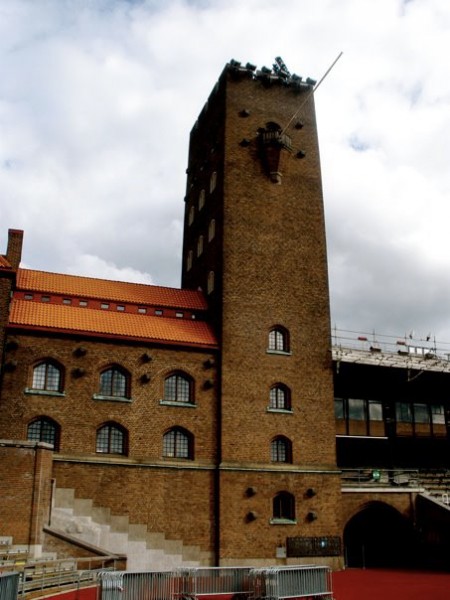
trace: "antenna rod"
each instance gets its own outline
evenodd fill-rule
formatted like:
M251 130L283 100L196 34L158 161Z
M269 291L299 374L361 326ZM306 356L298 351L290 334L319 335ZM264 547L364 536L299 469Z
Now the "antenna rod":
M289 126L299 113L310 97L317 89L341 57L343 53L342 50L322 77L309 92L302 103L298 109L293 115L281 132L281 134L284 134Z

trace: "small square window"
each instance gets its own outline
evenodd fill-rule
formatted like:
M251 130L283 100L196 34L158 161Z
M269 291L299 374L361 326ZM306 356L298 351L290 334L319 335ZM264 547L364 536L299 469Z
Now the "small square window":
M50 297L48 296L41 296L41 301L44 302L50 302Z
M109 304L105 303L101 303L100 307L102 308L100 309L109 309Z
M141 314L145 314L147 313L147 309L144 307L138 307L138 313Z
M125 311L125 306L121 305L117 305L116 310L117 308L117 311L121 312Z
M86 307L88 306L88 302L84 300L80 300L79 302L79 306L82 307Z
M163 311L158 309L156 311L155 309L155 314L156 316L160 316L163 315Z
M24 298L27 300L31 300L33 299L33 295L31 294L25 294Z
M178 318L183 318L184 314L183 312L176 312L175 316Z
M72 300L68 298L64 298L62 302L63 302L64 305L70 305L72 304Z

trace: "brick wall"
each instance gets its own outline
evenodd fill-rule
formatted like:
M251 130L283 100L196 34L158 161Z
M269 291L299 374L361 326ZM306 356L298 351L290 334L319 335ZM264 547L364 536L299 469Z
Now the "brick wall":
M51 491L52 452L48 445L4 440L0 440L0 480L2 484L2 497L0 505L0 536L13 536L13 544L29 547L32 553L43 541L42 527L48 523Z
M376 502L383 503L399 511L400 514L409 519L414 520L415 504L417 493L412 492L410 493L399 493L353 492L346 492L342 494L342 520L344 528L350 519L364 509L370 504Z
M215 381L215 369L206 367L205 362L212 357L211 353L198 351L104 342L66 338L12 334L18 347L8 352L8 357L17 361L17 369L4 374L0 419L0 437L27 438L27 426L34 417L45 416L54 420L61 427L60 454L96 454L96 429L106 421L115 421L129 431L129 457L135 459L143 458L160 459L162 450L162 436L167 429L176 425L186 428L195 436L195 456L198 461L212 462L215 458L215 431L216 411L214 386L204 390L206 380ZM131 402L96 400L93 396L99 392L99 379L101 370L111 364L121 365L131 376ZM195 407L160 405L164 395L164 376L175 370L181 370L194 379ZM50 359L62 366L64 382L62 395L43 394L28 392L31 387L33 367L41 359ZM143 374L150 376L150 382L141 382ZM151 355L151 361L143 362L143 354ZM76 351L81 346L86 352L80 357ZM83 369L83 376L77 376L77 369Z
M51 418L61 427L60 446L52 469L57 488L74 488L76 497L93 499L95 505L110 508L114 515L128 515L131 523L146 523L149 531L164 532L168 538L199 546L206 551L213 551L213 475L216 458L216 410L215 368L210 365L215 356L210 352L135 345L33 335L21 335L16 332L12 337L18 345L7 354L17 360L17 369L4 375L0 432L2 437L26 438L28 424L39 415ZM102 368L112 363L120 365L131 374L131 403L93 399L99 390L99 375ZM63 395L27 393L31 386L33 365L43 358L51 358L64 368ZM164 377L173 370L181 370L193 378L195 407L160 405L164 395ZM116 456L96 453L96 428L106 421L115 421L129 432L128 456ZM194 435L194 460L163 458L162 453L163 432L174 426L181 426ZM84 376L73 376L74 369L84 369ZM150 375L150 382L143 383L140 377L144 374ZM151 357L150 362L142 362L144 353ZM212 381L213 387L205 389L205 381ZM76 350L81 347L86 351L81 357Z

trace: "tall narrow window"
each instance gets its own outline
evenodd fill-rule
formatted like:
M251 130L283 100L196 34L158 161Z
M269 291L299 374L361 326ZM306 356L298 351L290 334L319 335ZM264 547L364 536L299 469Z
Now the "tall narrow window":
M190 227L194 221L195 214L195 210L194 206L191 206L189 210L188 220L188 224Z
M278 383L271 387L270 391L269 400L269 409L291 410L290 395L290 391L288 387L282 384Z
M281 352L281 353L289 351L289 338L287 330L281 327L277 326L272 328L269 333L268 340L268 351L273 352Z
M210 294L214 291L215 280L215 276L214 271L210 271L208 275L207 284L207 293Z
M212 241L212 240L215 236L215 228L216 224L215 219L211 219L211 220L208 227L208 242Z
M165 379L164 390L164 401L168 402L185 403L193 403L193 395L192 390L193 386L191 378L181 372L177 372L170 375Z
M50 362L42 362L34 367L33 372L32 388L36 390L43 390L53 392L62 392L62 383L61 368L54 363Z
M215 171L211 173L210 180L209 192L211 193L215 190L217 183L217 172Z
M176 427L165 433L163 437L163 457L174 458L193 459L193 439L191 434L187 431L181 428Z
M200 192L198 202L198 208L200 212L203 208L205 204L205 191L203 188Z
M287 492L279 492L273 499L273 520L284 520L295 521L295 499L293 495Z
M192 250L190 250L188 251L187 260L187 269L188 271L191 270L193 262L193 254Z
M270 452L271 452L271 461L274 462L288 463L292 463L292 445L291 441L287 438L283 436L278 436L272 440Z
M39 417L30 422L27 429L27 439L31 441L41 442L45 442L53 445L55 451L59 451L59 433L60 429L58 424L50 418L44 417Z
M204 241L203 235L200 235L197 242L197 257L198 257L203 253L203 249Z
M110 367L102 372L100 375L100 389L99 393L103 396L126 398L129 396L128 383L129 377L123 370L116 367Z
M96 453L103 453L125 455L127 450L126 445L127 437L125 429L116 423L112 422L109 422L100 427L97 431L96 442Z

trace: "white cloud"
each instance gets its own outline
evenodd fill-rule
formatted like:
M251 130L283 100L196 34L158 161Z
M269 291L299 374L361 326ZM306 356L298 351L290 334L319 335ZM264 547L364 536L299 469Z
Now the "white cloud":
M82 254L75 257L72 263L67 265L67 271L69 274L78 275L82 272L85 276L92 277L98 277L109 280L131 282L149 284L153 284L152 278L148 273L144 273L130 267L119 268L111 262L108 262L96 256L86 254Z

